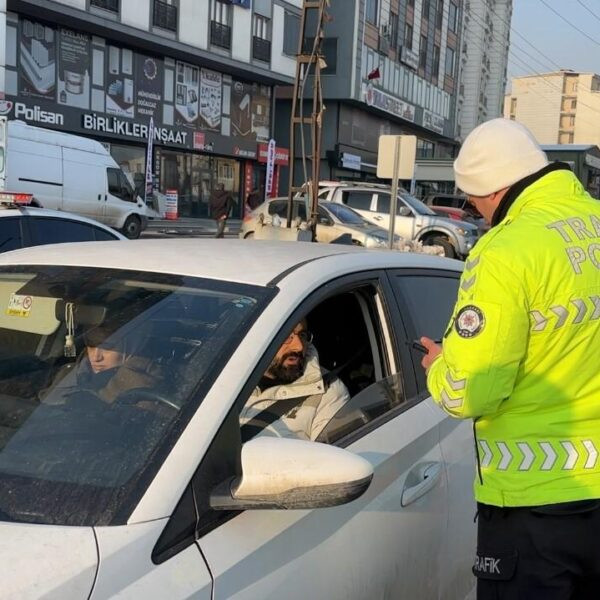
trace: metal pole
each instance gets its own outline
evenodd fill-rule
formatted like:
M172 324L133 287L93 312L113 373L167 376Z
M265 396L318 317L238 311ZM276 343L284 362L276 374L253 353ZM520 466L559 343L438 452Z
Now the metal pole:
M389 230L388 239L388 245L389 249L393 249L395 230L395 222L397 207L399 165L400 159L400 147L399 149L400 138L396 137L394 145L394 151L393 174L391 189L390 208Z

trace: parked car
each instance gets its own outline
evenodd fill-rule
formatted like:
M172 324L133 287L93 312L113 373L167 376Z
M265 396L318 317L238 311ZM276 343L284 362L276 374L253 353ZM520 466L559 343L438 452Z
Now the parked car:
M388 241L388 232L382 228L368 222L359 214L347 206L329 202L319 202L319 214L316 234L318 242L329 243L348 233L354 245L375 248L387 247ZM253 237L261 217L264 222L273 221L274 217L286 222L287 216L288 198L275 198L258 206L243 222L241 226L239 236L243 238ZM307 221L306 201L297 199L293 203L293 209L292 218L303 222ZM398 244L401 240L400 236L395 236L395 243Z
M435 212L404 190L400 190L398 195L397 212L395 220L395 233L408 240L416 240L427 244L443 246L446 257L466 257L477 241L479 236L477 227L470 223L456 221L438 216ZM389 227L391 191L389 186L369 183L329 182L321 182L319 190L319 199L344 204L352 208L367 220L386 229Z
M11 192L32 194L38 205L44 208L62 210L92 218L121 231L131 239L138 238L147 225L146 205L136 193L130 182L119 166L100 142L79 136L32 126L20 121L8 121L8 128L5 190Z
M125 236L115 230L93 220L77 215L65 212L32 207L7 207L0 203L0 253L31 246L71 242L127 240Z
M482 234L489 230L489 226L476 208L468 202L466 196L458 194L448 194L437 193L424 196L423 202L435 211L446 212L450 218L461 219L476 224Z
M441 338L451 314L462 268L459 262L417 254L369 251L348 245L184 239L103 244L101 253L94 244L75 244L67 254L58 246L25 249L0 255L0 303L12 309L0 312L0 518L2 591L7 598L146 598L238 600L407 598L456 600L473 592L472 559L475 549L474 503L471 497L474 457L471 424L450 419L429 397L419 355L410 342L422 335ZM284 341L301 319L306 318L323 367L336 372L351 397L325 425L316 442L259 435L242 444L239 414ZM114 388L111 402L95 393L85 366L85 341L97 330L111 332L106 348L127 348L129 364L149 364L143 377L156 377L156 384L145 388Z

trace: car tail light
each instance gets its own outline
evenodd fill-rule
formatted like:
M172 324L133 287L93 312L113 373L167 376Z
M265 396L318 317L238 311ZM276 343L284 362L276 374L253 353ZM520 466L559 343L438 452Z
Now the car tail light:
M33 198L33 194L23 193L0 192L0 204L9 204L28 205L32 203Z

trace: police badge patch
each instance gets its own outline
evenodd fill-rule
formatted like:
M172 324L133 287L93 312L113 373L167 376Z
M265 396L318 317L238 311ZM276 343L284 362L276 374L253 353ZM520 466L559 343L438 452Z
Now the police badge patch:
M460 336L464 338L472 338L479 334L482 330L485 324L485 318L483 312L477 307L473 305L466 305L458 313L455 319L455 329Z

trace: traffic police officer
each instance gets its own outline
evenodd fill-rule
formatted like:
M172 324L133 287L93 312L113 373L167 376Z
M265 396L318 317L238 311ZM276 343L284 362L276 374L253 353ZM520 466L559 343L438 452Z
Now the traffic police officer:
M475 128L465 141L454 164L456 183L492 226L467 259L453 316L440 347L426 337L421 341L429 350L423 360L430 392L438 404L453 417L473 419L477 462L475 494L478 505L478 548L473 570L478 579L478 599L541 599L600 598L600 202L590 196L565 163L550 164L530 132L516 121L496 118Z

